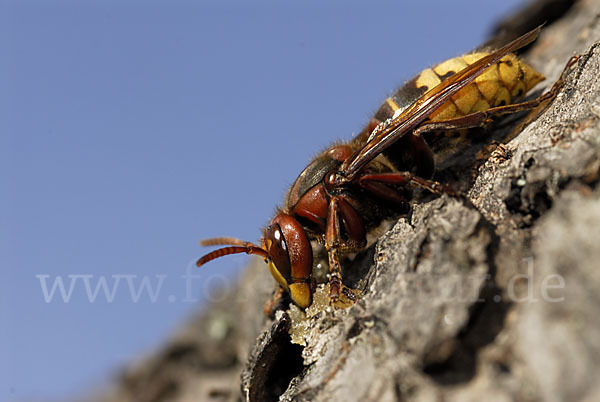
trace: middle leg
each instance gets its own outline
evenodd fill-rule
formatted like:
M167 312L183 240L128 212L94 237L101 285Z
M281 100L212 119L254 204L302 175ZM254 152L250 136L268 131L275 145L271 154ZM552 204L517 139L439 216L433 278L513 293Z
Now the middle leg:
M352 289L345 286L342 281L340 257L340 250L356 248L360 246L364 242L365 236L364 227L360 218L352 206L342 197L338 195L331 198L329 203L327 223L325 245L328 254L329 266L329 292L330 304L339 308L347 308L356 302L360 293L358 290ZM342 222L349 238L348 241L343 241L341 228Z
M429 191L435 194L446 194L450 196L460 198L464 195L457 190L433 180L425 179L414 175L409 172L404 171L402 172L394 172L362 175L359 179L359 184L368 190L371 183L398 184L402 185L413 184Z

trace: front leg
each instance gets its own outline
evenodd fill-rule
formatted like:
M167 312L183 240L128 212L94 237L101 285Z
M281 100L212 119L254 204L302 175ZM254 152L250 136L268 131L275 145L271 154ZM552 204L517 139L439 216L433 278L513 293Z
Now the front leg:
M284 291L282 287L278 285L272 296L268 301L264 303L263 308L264 314L268 317L273 318L276 307L281 303L284 296Z
M340 250L355 249L365 244L366 238L364 226L360 217L354 208L342 196L333 196L329 202L325 246L328 253L329 267L329 280L330 290L329 292L330 304L339 308L347 308L356 302L360 293L358 290L352 289L345 286L342 281L341 267L339 255ZM343 242L341 235L341 225L342 221L349 240Z

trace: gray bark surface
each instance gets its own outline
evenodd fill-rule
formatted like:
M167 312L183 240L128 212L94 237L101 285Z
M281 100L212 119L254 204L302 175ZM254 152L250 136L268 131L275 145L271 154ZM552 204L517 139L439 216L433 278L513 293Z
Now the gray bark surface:
M600 191L598 174L600 170L600 0L580 0L560 19L546 27L525 58L546 76L545 86L551 86L572 54L581 54L555 101L531 116L509 117L493 127L489 142L441 163L439 175L453 180L468 193L469 202L424 194L370 250L354 262L355 269L365 273L355 284L365 293L353 307L343 310L324 310L299 324L297 310L277 312L275 320L264 317L263 304L273 292L273 281L261 260L251 265L241 283L224 302L209 307L175 333L170 341L152 356L143 357L125 370L118 383L102 400L109 401L221 401L237 400L360 401L511 401L600 401ZM305 346L290 343L290 331L293 327ZM499 146L507 136L513 138Z

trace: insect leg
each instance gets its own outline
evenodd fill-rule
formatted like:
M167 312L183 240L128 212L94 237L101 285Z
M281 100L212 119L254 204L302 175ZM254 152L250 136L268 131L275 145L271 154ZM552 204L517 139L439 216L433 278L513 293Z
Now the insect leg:
M263 310L266 316L270 317L272 316L275 309L280 302L284 294L283 288L281 286L277 286L277 290L273 293L272 297L263 305Z
M463 116L445 120L426 122L413 131L413 135L418 136L426 132L441 130L449 130L481 127L491 122L491 117L518 112L535 108L544 103L554 99L564 84L564 79L567 73L573 65L579 59L579 55L574 55L566 64L559 78L549 91L532 100L504 106L494 107L487 110L473 113Z
M413 175L409 172L402 172L383 173L375 174L366 174L360 177L359 184L363 187L367 189L369 188L369 184L373 183L399 184L402 185L411 183L436 194L447 194L453 197L460 197L461 195L458 191L450 187L435 181L426 179Z
M348 207L352 208L349 204L345 206L340 205L347 202L340 196L333 196L329 203L325 243L325 247L328 253L329 267L330 274L329 279L330 292L329 292L330 304L336 307L348 307L356 301L358 296L358 291L345 287L342 282L341 267L339 256L339 251L344 245L341 236L341 220L343 212L339 212Z
M391 188L383 183L372 181L365 180L359 183L362 187L378 198L392 202L400 206L401 210L408 210L408 203L407 196L401 192Z

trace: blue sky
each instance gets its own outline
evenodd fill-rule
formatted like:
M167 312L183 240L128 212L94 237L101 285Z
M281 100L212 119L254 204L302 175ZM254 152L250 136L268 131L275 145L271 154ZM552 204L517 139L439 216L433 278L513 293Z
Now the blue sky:
M0 400L65 400L109 381L130 359L150 350L209 298L211 285L231 284L247 259L239 255L219 260L194 273L201 276L189 289L181 277L203 252L197 242L202 238L225 234L255 241L288 187L312 156L334 140L348 138L360 129L387 94L420 69L470 49L481 43L493 21L521 2L475 0L403 2L311 1L230 1L1 1L0 6L0 255L2 266L0 285ZM86 280L93 291L102 277L115 292L110 302L101 289L92 303L85 289ZM52 297L44 294L43 283L50 289L57 278L74 288L67 302L57 289ZM144 278L155 292L155 298L144 289L134 301Z

